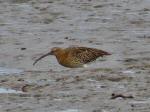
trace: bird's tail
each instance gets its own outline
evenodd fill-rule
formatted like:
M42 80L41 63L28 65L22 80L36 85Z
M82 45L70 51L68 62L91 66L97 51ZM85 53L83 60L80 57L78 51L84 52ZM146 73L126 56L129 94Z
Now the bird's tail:
M104 56L105 55L113 55L111 53L101 50L100 55Z

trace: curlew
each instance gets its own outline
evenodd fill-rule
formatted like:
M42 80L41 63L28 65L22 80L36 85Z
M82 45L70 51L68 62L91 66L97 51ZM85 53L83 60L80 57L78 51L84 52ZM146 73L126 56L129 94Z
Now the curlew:
M51 51L46 54L43 55L37 59L35 61L33 64L34 65L40 60L45 57L49 55L54 55L56 58L59 64L65 67L73 68L86 67L88 63L92 62L98 58L98 57L102 57L106 55L111 55L111 54L105 51L98 49L94 48L82 47L71 47L65 48L55 47L51 49Z

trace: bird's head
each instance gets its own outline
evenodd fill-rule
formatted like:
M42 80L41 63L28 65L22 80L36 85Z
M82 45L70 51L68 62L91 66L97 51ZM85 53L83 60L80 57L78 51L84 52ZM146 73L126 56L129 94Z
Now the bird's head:
M63 50L61 49L63 48L57 47L53 47L50 52L49 54L52 55L56 55Z

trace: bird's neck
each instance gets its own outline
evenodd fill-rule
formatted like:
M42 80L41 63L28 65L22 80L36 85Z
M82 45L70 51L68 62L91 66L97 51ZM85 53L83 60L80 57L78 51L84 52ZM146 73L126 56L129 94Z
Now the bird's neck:
M60 51L55 54L55 55L59 63L60 62L64 60L66 56L66 52L63 50Z

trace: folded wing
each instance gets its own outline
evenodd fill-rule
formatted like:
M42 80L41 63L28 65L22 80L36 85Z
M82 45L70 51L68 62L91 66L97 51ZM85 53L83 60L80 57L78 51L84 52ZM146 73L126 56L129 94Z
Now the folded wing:
M67 48L72 50L68 50L71 52L70 54L75 57L79 59L81 59L79 60L83 63L87 63L91 62L95 60L99 57L103 57L105 55L111 55L111 54L105 51L93 48L81 47L73 47L71 48Z

